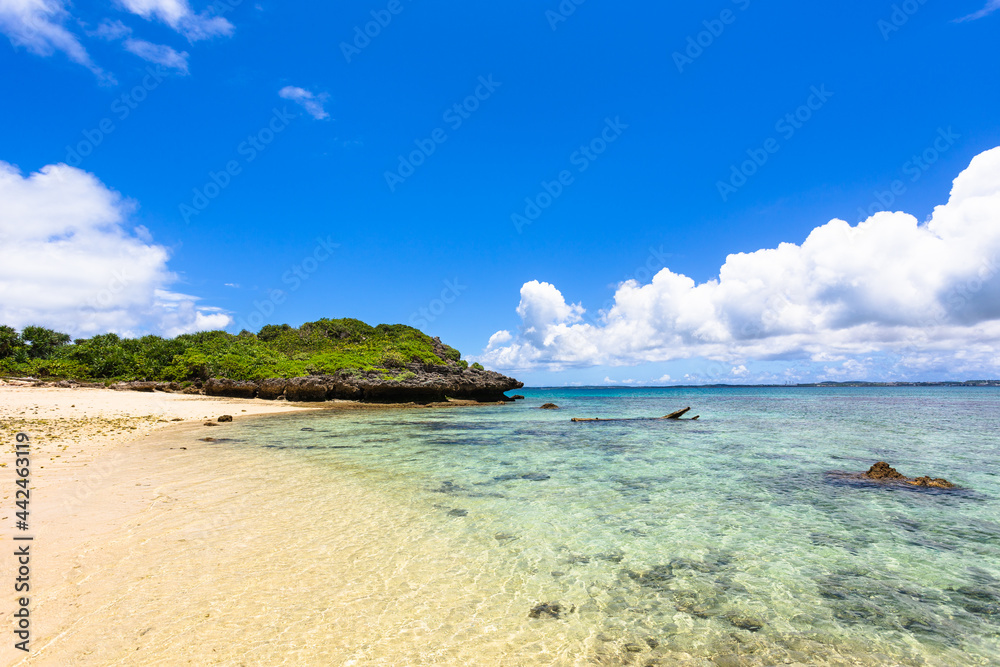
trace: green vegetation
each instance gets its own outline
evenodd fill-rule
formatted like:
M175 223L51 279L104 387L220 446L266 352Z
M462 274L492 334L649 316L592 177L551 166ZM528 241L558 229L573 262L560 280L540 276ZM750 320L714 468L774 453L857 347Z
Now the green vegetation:
M169 340L154 335L130 340L110 333L72 341L68 335L40 327L26 327L20 333L8 326L0 326L0 375L90 380L194 382L212 377L249 380L278 377L299 377L347 370L355 373L375 371L388 378L401 382L416 376L404 366L414 362L433 365L455 364L463 368L468 367L458 350L434 340L415 328L400 324L371 326L357 319L323 319L295 328L288 325L266 325L256 335L245 330L236 336L220 330L182 335Z

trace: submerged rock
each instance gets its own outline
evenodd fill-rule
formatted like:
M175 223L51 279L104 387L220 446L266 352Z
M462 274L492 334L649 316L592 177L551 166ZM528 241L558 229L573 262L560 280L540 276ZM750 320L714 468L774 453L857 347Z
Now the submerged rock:
M727 615L726 618L732 626L752 632L756 632L760 630L764 627L764 622L750 617L738 615Z
M537 619L547 617L558 619L563 610L563 608L561 604L557 602L552 602L548 603L541 603L532 608L529 613L529 618Z
M907 482L913 485L938 488L954 488L955 485L942 478L932 478L925 476L910 480Z

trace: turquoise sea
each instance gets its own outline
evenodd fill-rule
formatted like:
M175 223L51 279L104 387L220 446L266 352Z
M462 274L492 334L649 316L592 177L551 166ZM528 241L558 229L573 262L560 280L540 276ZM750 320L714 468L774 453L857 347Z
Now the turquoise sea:
M1000 390L991 388L571 389L524 389L525 400L512 405L446 409L322 412L237 421L219 447L253 448L306 462L334 489L340 479L362 483L415 516L394 533L441 535L454 550L475 556L479 570L455 579L456 595L429 600L407 594L394 603L397 617L451 630L423 635L421 651L446 652L451 641L502 647L529 635L539 644L538 664L845 665L997 665L1000 657ZM862 472L881 459L910 476L944 477L964 488L948 491L863 485L828 476L829 471ZM570 417L655 417L689 405L699 421L623 421L572 424ZM454 600L473 593L489 601L451 624L434 625L432 618L455 618ZM559 404L560 410L538 410L545 401ZM381 658L391 664L391 646ZM508 664L530 664L523 656Z

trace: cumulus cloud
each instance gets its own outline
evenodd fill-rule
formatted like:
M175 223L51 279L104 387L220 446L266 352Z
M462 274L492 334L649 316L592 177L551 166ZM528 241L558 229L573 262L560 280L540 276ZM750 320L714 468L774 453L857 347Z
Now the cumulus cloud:
M156 44L144 40L131 38L124 41L124 49L145 60L177 71L184 74L188 74L188 52L178 52L169 46Z
M70 16L62 0L0 0L0 32L7 36L15 47L22 47L40 56L49 56L57 52L63 52L70 60L88 68L103 82L111 84L115 83L114 77L104 71L94 63L77 36L68 30L65 25Z
M961 22L977 20L986 16L1000 9L1000 0L988 0L987 4L982 9L978 11L958 19L957 22Z
M211 15L207 10L197 15L186 0L119 0L119 4L128 11L148 20L159 20L185 36L192 42L219 36L231 35L235 27L223 17Z
M518 312L523 323L517 336L498 331L479 360L501 369L526 370L633 364L699 357L725 362L735 377L747 376L746 361L803 359L828 364L832 374L858 372L871 366L872 355L894 354L906 368L917 371L943 368L1000 369L1000 147L977 156L955 180L948 203L937 207L925 224L903 212L881 212L854 227L838 218L814 229L802 244L784 243L775 248L730 255L716 278L700 284L665 267L646 285L630 279L617 287L612 307L584 323L582 304L570 304L553 284L535 281L523 284Z
M0 323L20 328L32 324L51 327L80 337L110 331L128 335L151 332L169 335L227 326L232 319L218 309L199 306L197 297L181 294L169 289L178 279L167 267L168 249L153 243L145 229L130 230L128 224L133 205L87 172L61 164L48 166L26 177L14 166L0 161Z
M279 91L279 96L285 99L295 102L304 108L310 115L319 120L329 118L329 113L326 112L323 105L329 96L326 93L317 95L300 87L290 86L286 86Z

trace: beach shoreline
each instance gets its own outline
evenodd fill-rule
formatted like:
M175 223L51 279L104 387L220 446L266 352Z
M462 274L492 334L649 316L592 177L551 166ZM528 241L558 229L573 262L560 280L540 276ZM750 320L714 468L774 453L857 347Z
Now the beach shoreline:
M193 574L175 552L150 551L146 543L172 539L177 532L194 533L175 546L179 552L191 547L183 541L194 541L199 550L230 552L245 540L255 540L253 527L244 525L242 534L228 533L231 524L242 525L259 513L259 505L233 507L231 498L259 494L259 486L280 486L282 476L267 467L259 452L245 452L236 447L220 447L207 439L225 442L229 422L219 423L218 417L229 414L238 423L251 419L324 411L376 411L473 405L472 400L428 405L399 404L383 405L342 401L301 404L260 399L235 399L155 392L129 392L104 389L0 386L0 421L5 458L0 463L2 512L7 537L30 535L33 560L29 592L31 623L30 653L21 653L10 640L0 647L0 664L102 664L119 663L127 654L121 645L87 634L103 624L134 632L132 650L139 650L141 629L128 620L129 609L149 604L152 597L119 587L114 573L137 567L146 568L171 583L161 591L172 598ZM16 530L16 434L27 433L31 465L29 530ZM341 492L364 501L368 507L382 506L378 494L346 482ZM16 558L0 558L0 577L7 583L17 578ZM358 511L342 516L346 533L366 517ZM14 601L0 609L5 627L14 627ZM153 530L145 526L170 516L184 519ZM280 464L301 473L308 472L296 462L284 461ZM122 550L135 554L135 562L120 559ZM238 471L245 468L258 484L242 478ZM189 660L200 653L193 648L181 651ZM105 615L96 625L92 616L96 609ZM206 572L226 568L208 562ZM385 514L399 509L384 507Z

